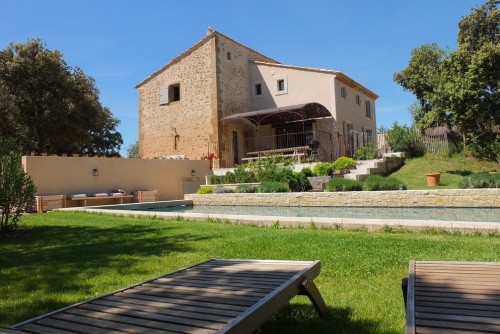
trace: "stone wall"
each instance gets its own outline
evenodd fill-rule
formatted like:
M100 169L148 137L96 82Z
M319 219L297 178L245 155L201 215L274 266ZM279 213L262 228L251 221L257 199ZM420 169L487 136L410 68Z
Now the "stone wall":
M369 206L392 207L500 207L500 189L441 189L439 190L380 191L376 192L315 192L293 193L261 194L214 194L200 195L192 194L186 195L185 199L193 201L194 205L232 205L271 206L353 206L365 207Z
M217 98L216 91L215 38L208 38L202 43L189 50L188 54L164 69L151 79L139 87L139 153L142 158L164 157L170 155L184 155L190 159L195 159L207 152L209 139L217 139L218 123L216 105ZM165 105L160 105L160 88L180 83L180 101L171 102Z

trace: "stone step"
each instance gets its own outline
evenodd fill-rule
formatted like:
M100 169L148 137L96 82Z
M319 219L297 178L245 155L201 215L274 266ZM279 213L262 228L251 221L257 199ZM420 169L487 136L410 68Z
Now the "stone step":
M363 181L370 175L368 174L358 174L348 173L350 174L345 174L344 177L345 179L349 179L359 181Z

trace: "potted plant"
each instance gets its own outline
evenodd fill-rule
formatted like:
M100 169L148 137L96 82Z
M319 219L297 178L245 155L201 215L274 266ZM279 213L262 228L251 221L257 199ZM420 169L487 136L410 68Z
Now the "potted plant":
M313 168L311 173L306 173L307 178L311 186L313 191L323 191L326 183L331 179L331 175L334 171L332 164L327 162L323 162L316 164Z
M425 174L427 181L427 185L430 186L438 186L440 182L440 173L429 173Z

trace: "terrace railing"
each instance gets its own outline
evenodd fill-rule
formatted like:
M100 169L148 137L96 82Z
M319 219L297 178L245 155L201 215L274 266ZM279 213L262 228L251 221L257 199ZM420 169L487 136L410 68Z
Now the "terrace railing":
M230 141L212 142L208 143L208 155L214 153L217 158L212 161L213 168L233 167L236 164L240 164L261 156L275 154L285 154L293 152L306 152L303 154L290 154L290 156L300 156L302 161L312 160L315 161L333 161L345 152L345 144L342 137L337 133L332 133L320 131L310 132L304 132L290 133L268 136L257 136Z

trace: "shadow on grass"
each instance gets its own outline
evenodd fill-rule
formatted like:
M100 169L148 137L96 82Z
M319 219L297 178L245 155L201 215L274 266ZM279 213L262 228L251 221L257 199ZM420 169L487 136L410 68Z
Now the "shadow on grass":
M449 170L445 173L451 174L463 176L467 176L473 173L469 170Z
M126 225L109 227L75 226L45 226L33 228L29 233L21 237L3 241L0 245L0 281L3 285L0 289L0 324L12 324L62 307L75 302L83 300L160 275L169 271L167 267L158 273L159 258L174 252L188 252L192 250L189 243L209 238L187 233L169 232L173 227L158 228L153 225Z
M284 307L270 320L263 325L261 334L274 334L285 333L289 334L318 333L341 333L372 334L376 333L395 334L399 332L392 331L385 328L381 328L381 324L374 320L368 319L353 319L353 310L349 308L336 308L328 307L328 314L326 318L319 318L311 304L289 304Z

